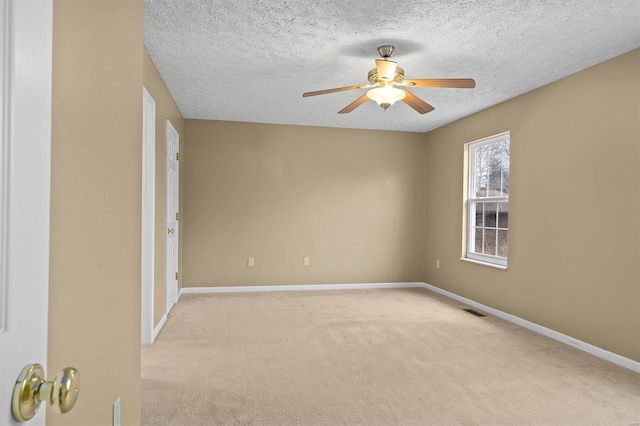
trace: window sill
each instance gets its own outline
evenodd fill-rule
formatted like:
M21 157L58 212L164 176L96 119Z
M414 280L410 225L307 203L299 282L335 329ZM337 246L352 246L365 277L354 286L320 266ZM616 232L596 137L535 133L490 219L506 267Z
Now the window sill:
M460 260L467 262L476 264L493 268L505 271L507 270L507 266L504 266L490 263L486 262L478 261L478 260L461 257Z

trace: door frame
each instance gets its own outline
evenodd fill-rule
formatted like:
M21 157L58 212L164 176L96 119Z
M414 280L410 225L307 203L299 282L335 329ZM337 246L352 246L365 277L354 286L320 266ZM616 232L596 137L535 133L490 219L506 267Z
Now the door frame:
M179 246L179 220L176 220L174 231L176 243L175 259L169 259L168 238L166 240L166 248L165 253L167 254L165 258L167 275L166 284L166 313L168 314L178 299L178 281L173 275L173 271L169 268L170 262L175 262L175 271L178 272ZM168 119L166 120L167 164L169 160L169 142L171 137L175 137L176 143L176 152L179 153L180 142L179 134ZM179 166L180 162L176 158L176 211L179 211ZM169 212L170 189L168 184L169 168L167 167L166 179L167 219Z
M7 272L8 236L9 168L10 118L11 99L10 92L10 78L11 70L10 65L11 35L10 2L1 2L0 7L0 335L5 330L7 313L7 291L8 281Z
M156 125L156 102L144 86L143 88L143 125L142 158L143 165L142 178L142 240L141 279L142 297L141 322L142 326L141 335L141 344L151 344L154 339L154 317L155 237L155 186Z
M1 95L0 118L2 125L0 135L0 176L2 180L0 209L2 234L0 238L2 268L0 274L1 312L4 319L3 329L0 334L0 424L15 424L10 411L10 403L15 379L27 363L38 363L47 368L49 264L52 106L53 0L10 0L0 2L0 85ZM46 410L41 409L30 422L31 425L44 425Z

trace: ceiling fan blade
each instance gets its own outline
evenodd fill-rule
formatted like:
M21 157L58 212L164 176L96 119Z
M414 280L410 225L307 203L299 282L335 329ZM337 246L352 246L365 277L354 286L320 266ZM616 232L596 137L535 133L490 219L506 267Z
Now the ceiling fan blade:
M369 99L366 94L365 94L338 112L338 114L344 114L352 112L354 109L358 107L364 103Z
M366 88L371 87L367 84L363 84L361 85L356 85L344 87L329 89L317 91L303 93L302 97L307 97L320 95L333 93L337 92L353 90Z
M457 78L455 79L416 79L404 80L401 84L407 87L431 87L454 88L475 88L475 82L473 79L465 78Z
M403 90L405 93L405 97L401 100L404 102L418 112L418 113L423 114L433 111L435 108L431 105L409 92L405 90Z

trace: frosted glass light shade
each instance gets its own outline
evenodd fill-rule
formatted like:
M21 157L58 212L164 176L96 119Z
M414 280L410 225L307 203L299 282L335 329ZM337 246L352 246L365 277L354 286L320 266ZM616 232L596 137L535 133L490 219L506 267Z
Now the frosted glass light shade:
M383 80L390 81L394 80L397 66L397 63L393 61L379 59L375 61L378 74L378 77Z
M384 86L386 87L381 87L370 90L367 93L367 97L375 101L382 107L386 109L397 101L402 100L406 95L404 91L395 88L391 86Z

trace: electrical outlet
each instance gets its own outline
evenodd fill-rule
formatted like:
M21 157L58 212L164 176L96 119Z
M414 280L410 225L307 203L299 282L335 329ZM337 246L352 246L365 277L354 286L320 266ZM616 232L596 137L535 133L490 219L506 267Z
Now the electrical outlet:
M121 426L121 399L119 395L114 402L113 405L113 418L112 425L115 426Z
M249 267L253 267L254 265L254 259L253 257L249 257L248 259L247 266Z
M310 265L310 261L309 257L304 257L303 261L303 265L305 266L309 266Z
M436 268L438 268L439 270L440 266L440 261L438 258L436 261Z

